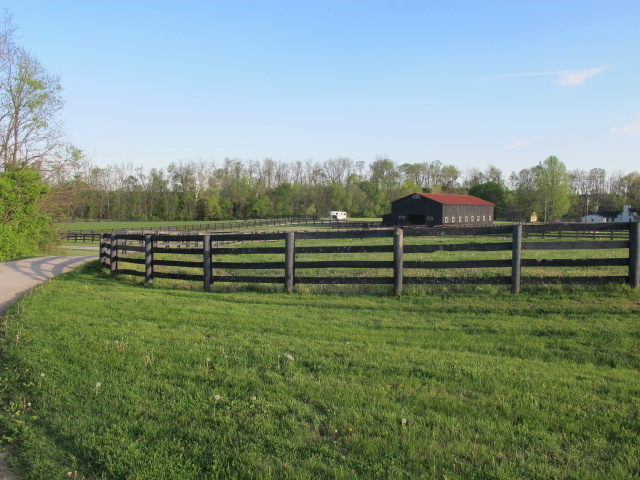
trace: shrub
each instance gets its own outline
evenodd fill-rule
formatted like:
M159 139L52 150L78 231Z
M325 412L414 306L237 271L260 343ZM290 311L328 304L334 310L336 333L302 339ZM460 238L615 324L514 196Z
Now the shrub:
M40 211L39 202L51 189L41 182L39 173L31 168L4 171L0 175L0 261L21 256L29 255L39 251L45 250L54 243L56 236L55 232L49 223L50 219Z

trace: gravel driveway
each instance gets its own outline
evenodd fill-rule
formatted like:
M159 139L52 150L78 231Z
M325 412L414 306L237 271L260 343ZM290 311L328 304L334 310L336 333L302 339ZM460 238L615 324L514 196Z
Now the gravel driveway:
M32 258L0 263L0 316L6 311L11 304L27 294L30 290L54 277L71 270L91 260L95 260L99 257L95 254L77 256L73 255L63 256L55 256Z
M75 255L41 257L0 263L0 317L9 308L11 304L27 294L30 290L54 277L71 270L89 261L99 259L97 254L79 256ZM18 480L17 476L6 469L4 459L5 453L0 451L0 480Z

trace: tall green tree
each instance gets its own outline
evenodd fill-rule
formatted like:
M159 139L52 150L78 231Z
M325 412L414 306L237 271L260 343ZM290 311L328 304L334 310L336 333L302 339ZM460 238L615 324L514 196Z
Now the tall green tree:
M31 167L43 172L59 160L59 154L64 147L58 114L62 107L61 86L57 77L49 74L35 58L15 42L15 29L10 15L5 12L0 19L0 170Z
M273 208L269 215L284 216L289 216L294 214L294 189L290 183L283 183L274 189L271 195L273 206Z
M451 193L449 194L457 193L456 190L458 189L459 185L457 181L461 173L459 169L452 165L447 165L441 168L440 175L440 180L439 184L442 188L443 193Z
M370 181L378 184L381 190L386 191L390 190L399 183L400 174L393 161L385 157L378 157L370 166Z
M629 202L635 205L640 207L640 172L635 171L628 174L623 177L622 182L624 186L625 194Z
M510 180L512 187L512 196L513 200L511 207L522 219L529 218L531 214L535 212L538 207L537 198L538 198L536 186L536 167L524 169L517 173L512 173Z
M272 215L274 210L269 195L265 193L258 198L253 204L250 210L250 217L257 218L266 218Z
M489 181L489 182L478 184L469 189L468 194L486 200L495 204L494 213L496 218L501 217L506 213L508 196L508 191L504 184L493 181Z
M539 212L543 212L544 217L544 221L552 220L563 217L569 210L571 205L570 197L571 193L571 179L566 167L556 156L550 156L538 165L535 169L535 183L537 191L537 201Z
M419 186L420 189L428 187L428 171L429 165L426 163L414 163L416 164L405 163L400 166L400 170L404 176L405 182L411 182Z

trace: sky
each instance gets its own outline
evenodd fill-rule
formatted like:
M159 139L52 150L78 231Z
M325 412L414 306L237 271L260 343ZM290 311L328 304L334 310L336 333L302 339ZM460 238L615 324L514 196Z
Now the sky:
M368 163L383 155L399 164L439 161L462 169L498 167L506 174L536 165L552 154L572 169L604 168L608 173L640 170L640 0L421 0L275 0L183 1L0 0L0 7L9 11L18 30L18 42L40 61L49 73L59 76L66 104L61 114L69 140L100 166L129 163L146 168L165 168L174 161L206 159L221 162L225 157L249 160L271 159L288 162L309 159L320 162L343 156Z

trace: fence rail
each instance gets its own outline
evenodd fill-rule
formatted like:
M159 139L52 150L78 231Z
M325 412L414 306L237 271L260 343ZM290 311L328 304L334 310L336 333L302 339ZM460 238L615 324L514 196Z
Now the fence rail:
M186 225L160 226L152 228L130 229L94 229L87 231L60 231L60 239L71 242L98 243L102 234L106 233L115 234L134 233L146 234L208 232L216 232L290 225L328 227L332 229L356 229L375 228L380 226L380 222L337 220L320 219L316 216L301 216L281 217L259 220L249 220Z
M510 284L512 293L518 293L522 285L547 283L580 284L626 283L638 288L640 281L640 223L635 222L600 225L595 233L593 224L525 225L467 228L406 228L346 231L167 235L159 234L101 234L100 257L102 265L117 273L144 277L148 283L155 278L168 278L203 282L205 291L210 291L212 283L280 283L290 293L297 284L392 284L396 293L401 293L404 284ZM596 267L626 267L624 275L522 276L523 268L554 268ZM522 252L540 251L605 250L623 251L624 256L612 258L522 258ZM415 254L431 254L436 252L511 252L510 258L491 259L441 260L411 259ZM376 240L387 244L318 246L303 245L307 240ZM303 259L307 255L329 255L333 254L386 254L387 259ZM473 236L474 241L466 243L438 243L414 244L415 240L428 236L445 237ZM340 269L341 276L303 275L306 270ZM158 257L167 255L189 255L198 257L197 261ZM196 269L194 274L166 271L164 267ZM239 271L276 271L273 275L235 274ZM243 245L246 242L275 242L280 242L279 246ZM128 264L145 266L143 270L121 267ZM253 261L238 259L248 255L261 255ZM463 270L442 276L440 270ZM486 269L499 269L507 274L497 274ZM534 236L546 239L542 241L533 240ZM356 273L346 274L350 269L356 269ZM555 233L555 241L548 240ZM232 256L232 261L222 258Z
M203 224L176 226L161 226L156 228L119 230L115 229L97 229L86 231L66 231L60 232L60 238L65 241L77 243L98 243L103 233L118 234L170 234L174 233L185 234L196 232L208 232L212 233L242 229L254 229L262 227L272 227L288 225L328 227L332 229L371 229L381 227L379 222L336 220L326 220L313 217L300 216L274 219L226 222L211 224ZM595 231L592 224L587 230L546 229L551 225L524 225L525 230L523 234L524 238L560 239L564 238L601 239L605 238L616 239L628 239L628 231L623 230Z

